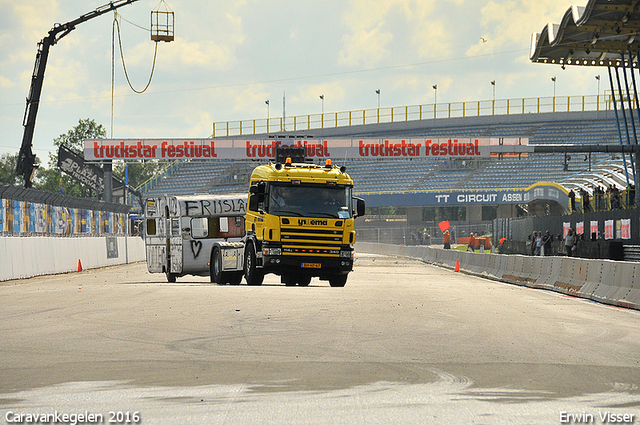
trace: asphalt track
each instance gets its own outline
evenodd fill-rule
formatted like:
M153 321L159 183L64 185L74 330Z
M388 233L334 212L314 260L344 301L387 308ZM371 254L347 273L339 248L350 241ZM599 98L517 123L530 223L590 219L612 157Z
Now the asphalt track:
M558 294L481 279L407 259L361 254L345 288L335 288L314 279L309 287L284 287L275 276L267 276L263 287L210 285L207 278L184 277L169 285L162 275L147 273L144 263L0 283L0 423L16 423L19 414L102 414L104 424L120 415L120 423L127 423L125 414L138 413L141 424L243 424L247 423L362 424L418 423L533 424L565 424L570 415L593 415L592 423L614 423L600 417L608 412L640 425L640 312L607 306Z

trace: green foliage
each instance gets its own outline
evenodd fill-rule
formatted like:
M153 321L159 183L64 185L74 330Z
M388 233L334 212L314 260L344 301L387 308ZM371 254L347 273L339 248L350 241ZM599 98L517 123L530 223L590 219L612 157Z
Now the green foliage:
M58 147L63 144L73 150L79 152L83 152L84 148L84 139L100 139L106 137L106 130L101 124L97 124L93 119L86 119L84 120L80 119L78 125L65 134L61 135L53 140L54 145Z
M66 195L81 197L87 197L91 196L90 190L71 177L61 172L57 166L57 152L49 154L48 168L41 165L36 171L33 187L37 189L52 192L61 192ZM80 119L78 125L71 129L65 134L61 135L53 140L53 144L57 147L63 144L71 149L80 153L84 151L83 139L93 139L104 138L106 135L106 131L102 125L98 124L93 119Z
M16 168L18 153L13 154L5 153L0 156L0 184L19 186L21 183L21 177L16 175Z
M129 187L133 188L137 188L159 172L163 170L168 164L152 160L151 161L139 162L128 162ZM118 177L121 181L125 182L125 163L120 163L114 166L114 175Z

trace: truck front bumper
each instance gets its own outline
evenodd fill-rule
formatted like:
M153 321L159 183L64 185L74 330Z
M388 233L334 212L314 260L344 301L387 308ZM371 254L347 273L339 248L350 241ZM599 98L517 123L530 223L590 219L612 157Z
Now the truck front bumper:
M313 276L324 276L346 274L353 270L353 249L349 247L345 247L341 248L339 257L330 257L295 255L282 255L277 249L270 248L263 246L262 255L262 262L263 268L266 273L274 273L280 275L284 273L295 273Z

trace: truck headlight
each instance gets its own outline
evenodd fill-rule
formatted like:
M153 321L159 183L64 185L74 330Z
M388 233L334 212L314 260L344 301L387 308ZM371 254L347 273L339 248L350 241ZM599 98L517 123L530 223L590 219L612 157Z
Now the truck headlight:
M350 250L348 251L340 251L340 257L343 258L353 258L354 254L355 251Z
M263 248L263 255L268 256L281 256L282 254L282 249L280 248L265 248L267 247Z

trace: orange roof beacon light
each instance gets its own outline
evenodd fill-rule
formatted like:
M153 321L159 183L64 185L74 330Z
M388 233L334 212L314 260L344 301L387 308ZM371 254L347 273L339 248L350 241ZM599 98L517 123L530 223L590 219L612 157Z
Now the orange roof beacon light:
M292 162L292 161L291 157L287 157L285 161L285 165L287 166L291 166Z
M332 168L332 164L331 159L326 159L325 167L327 170L331 170Z

